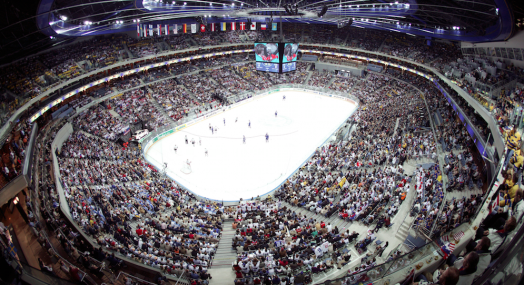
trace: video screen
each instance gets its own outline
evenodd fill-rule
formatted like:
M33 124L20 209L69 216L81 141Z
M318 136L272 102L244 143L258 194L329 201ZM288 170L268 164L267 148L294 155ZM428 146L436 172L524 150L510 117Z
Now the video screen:
M297 43L285 43L284 49L283 62L283 63L292 62L296 61L297 60L299 44Z
M278 44L276 43L255 43L254 50L255 50L256 60L258 62L270 62L279 63L279 59Z
M276 63L257 62L256 63L256 70L259 71L274 72L278 73L279 71L279 65L280 64Z
M290 62L288 63L283 63L282 67L282 71L283 73L296 70L296 62Z

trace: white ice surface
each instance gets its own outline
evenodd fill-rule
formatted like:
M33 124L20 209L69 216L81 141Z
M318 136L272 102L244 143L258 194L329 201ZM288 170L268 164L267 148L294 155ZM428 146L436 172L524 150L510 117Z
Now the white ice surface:
M241 198L250 198L263 195L274 190L310 157L317 147L321 146L345 121L354 111L356 106L352 103L339 99L306 92L282 91L264 96L232 108L161 139L151 146L147 152L146 159L158 169L162 169L163 162L168 164L167 174L179 184L196 194L210 199L228 201L237 201ZM187 159L191 162L191 174L186 174L181 171ZM219 129L213 135L209 128L209 124ZM194 147L190 142L193 138L197 141ZM269 136L269 143L264 139L267 132ZM186 134L190 144L185 144ZM176 143L178 150L175 155L174 148ZM241 140L245 134L246 144ZM250 119L252 128L247 127ZM200 137L202 143L201 147L198 143ZM206 147L209 155L205 156ZM286 100L282 100L285 93ZM274 117L277 110L278 116Z

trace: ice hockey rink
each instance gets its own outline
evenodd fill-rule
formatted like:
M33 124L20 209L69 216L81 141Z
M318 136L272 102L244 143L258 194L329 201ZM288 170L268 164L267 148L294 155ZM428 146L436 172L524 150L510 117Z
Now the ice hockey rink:
M163 165L167 162L167 175L192 192L208 199L231 202L264 195L276 189L308 159L318 147L328 140L356 109L356 104L337 98L324 96L308 92L294 91L281 91L264 96L256 97L251 101L239 104L157 141L147 150L146 159L158 169L163 169ZM187 174L182 171L187 160L191 162L191 172ZM213 134L210 129L210 125L217 129ZM266 132L269 136L269 142L265 139ZM191 144L192 138L196 141L195 145ZM186 135L190 143L185 143ZM247 137L244 145L243 136ZM177 152L173 151L176 144ZM207 148L208 156L204 155Z

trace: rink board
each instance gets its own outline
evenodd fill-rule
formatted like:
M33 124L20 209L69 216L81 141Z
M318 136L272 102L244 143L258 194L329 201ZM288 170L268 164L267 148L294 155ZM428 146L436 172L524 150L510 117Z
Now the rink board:
M230 106L224 110L217 110L199 118L158 135L144 147L146 160L158 169L163 169L164 162L168 164L166 174L183 187L195 194L204 198L220 201L231 202L269 194L276 189L291 175L308 160L318 146L322 145L356 110L357 104L349 98L332 95L322 95L312 91L275 91L268 94L250 98ZM192 171L189 175L181 171L186 160L190 160ZM196 145L184 144L186 135L190 141L194 137ZM219 128L217 132L211 133L209 125ZM264 139L267 132L269 136L269 143ZM248 120L252 121L252 127L248 128ZM174 152L174 144L178 147L177 153ZM243 136L246 136L246 144L243 143ZM205 156L206 147L209 155ZM225 118L227 125L222 124ZM286 100L281 99L286 94ZM202 145L198 143L200 138Z

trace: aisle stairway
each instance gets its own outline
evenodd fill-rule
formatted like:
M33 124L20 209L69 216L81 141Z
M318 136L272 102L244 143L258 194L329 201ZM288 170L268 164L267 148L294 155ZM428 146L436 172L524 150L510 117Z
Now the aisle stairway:
M215 285L223 285L221 284L229 285L233 284L235 277L234 273L232 269L232 265L235 260L237 255L235 250L231 248L233 238L235 234L235 230L232 229L232 225L233 221L225 221L223 224L223 229L221 233L221 237L211 266L209 269L209 273L214 277L210 280L210 284Z
M213 269L218 268L225 268L223 267L231 268L232 264L235 260L237 255L235 250L233 250L231 245L233 238L235 234L235 230L232 227L233 220L229 221L225 221L223 224L223 230L221 234L221 238L216 251L212 266Z

